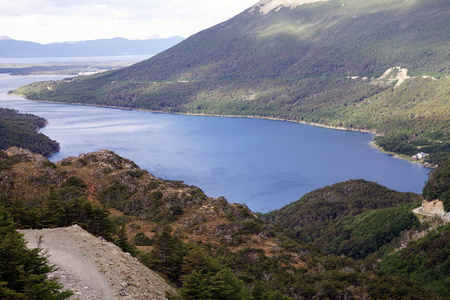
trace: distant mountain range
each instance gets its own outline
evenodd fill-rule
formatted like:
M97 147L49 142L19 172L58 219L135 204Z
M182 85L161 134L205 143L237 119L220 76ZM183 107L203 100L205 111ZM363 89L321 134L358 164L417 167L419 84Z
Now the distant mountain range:
M16 40L4 36L0 36L0 57L78 57L101 56L136 55L154 55L171 47L181 42L184 38L176 36L168 38L160 38L141 40L131 40L118 37L110 39L102 39L86 41L70 42L63 42L47 44L41 44L33 42Z

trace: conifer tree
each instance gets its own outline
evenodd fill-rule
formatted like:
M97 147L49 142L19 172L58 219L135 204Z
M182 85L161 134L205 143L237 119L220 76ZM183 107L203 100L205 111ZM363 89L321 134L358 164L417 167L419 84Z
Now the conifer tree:
M25 241L21 235L16 229L10 217L4 209L0 206L0 299L17 300L25 299L30 300L54 300L67 299L72 293L69 291L60 291L62 287L57 283L55 279L51 280L47 279L47 274L55 269L48 264L45 257L40 256L40 249L27 249Z
M150 268L163 274L170 280L178 285L180 284L181 270L185 253L185 248L182 241L171 233L172 230L170 226L165 226L155 235L153 243L154 247L152 251L143 257L143 259Z
M137 250L135 246L131 243L129 242L125 228L125 224L122 224L122 225L118 231L117 235L117 239L115 243L118 246L125 252L127 252L135 256L137 255Z

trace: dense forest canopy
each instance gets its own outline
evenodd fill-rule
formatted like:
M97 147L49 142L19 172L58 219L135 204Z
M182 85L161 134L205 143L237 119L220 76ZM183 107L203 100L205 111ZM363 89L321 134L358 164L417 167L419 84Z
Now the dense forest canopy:
M0 108L0 150L5 150L10 147L15 146L30 150L48 157L59 150L59 143L40 133L36 131L46 125L46 119L30 114L23 114L19 113L15 110L3 108Z

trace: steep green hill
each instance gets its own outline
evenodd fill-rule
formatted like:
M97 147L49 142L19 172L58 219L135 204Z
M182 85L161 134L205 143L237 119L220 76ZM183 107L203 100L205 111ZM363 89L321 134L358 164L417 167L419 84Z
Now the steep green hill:
M299 200L291 203L280 209L264 215L265 219L271 220L275 225L286 230L292 237L304 243L310 243L331 253L342 254L355 258L363 258L377 251L384 245L389 243L404 231L418 225L418 219L411 213L412 208L420 205L420 196L412 193L403 193L394 191L375 183L362 180L352 180L345 182L339 183L310 192Z
M427 288L438 292L440 295L450 297L450 224L446 224L433 231L423 238L413 243L407 247L385 258L381 263L381 269L391 274L408 278L420 283Z
M284 229L295 240L323 249L329 253L366 261L378 261L381 270L395 276L403 277L419 283L426 288L448 298L450 294L449 284L450 266L449 262L450 224L438 216L416 216L411 210L420 205L420 196L409 193L398 193L377 184L360 180L353 180L325 187L314 191L304 196L299 200L280 209L264 215L264 218L272 222L276 228ZM424 188L424 196L429 199L445 199L448 189L450 160L446 160L432 173Z
M429 179L423 189L423 195L427 200L431 201L437 199L441 200L443 203L445 211L450 212L450 159L440 164L439 168L434 172L430 175Z
M421 138L421 146L431 146L432 162L445 159L449 152L450 120L449 78L450 66L450 32L448 24L450 17L450 2L446 0L377 0L371 1L332 0L291 7L282 7L267 12L258 4L229 20L196 34L170 49L148 60L120 70L61 82L32 84L16 91L31 99L113 106L182 113L258 116L308 122L359 130L364 129L383 134L405 133L405 143L412 146L392 150L409 155L418 150L418 145L410 143ZM395 67L404 69L393 69L385 78L380 78L387 69ZM406 68L410 77L397 87L393 86L405 79ZM434 78L421 78L427 74ZM443 144L433 144L437 140Z

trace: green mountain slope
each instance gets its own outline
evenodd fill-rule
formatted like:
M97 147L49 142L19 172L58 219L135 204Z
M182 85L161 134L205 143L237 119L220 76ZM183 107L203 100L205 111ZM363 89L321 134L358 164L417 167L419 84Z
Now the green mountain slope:
M448 25L450 17L450 3L445 0L377 0L368 2L351 0L331 0L292 7L279 7L267 13L258 5L225 22L203 31L150 59L120 70L56 83L33 84L16 91L31 99L103 105L181 113L257 116L308 122L359 130L363 129L390 135L404 129L407 144L423 136L427 145L436 146L431 142L438 140L448 146L450 131L450 86L448 77L450 70L450 31ZM378 79L387 69L396 67L406 68L410 77L394 88L400 79L395 68L391 78ZM405 154L409 155L419 149L414 145ZM421 78L431 74L434 78Z
M409 193L398 193L377 184L360 180L351 180L316 190L306 195L299 200L280 209L262 216L278 228L284 229L294 240L312 245L329 253L353 258L359 261L373 262L378 261L380 270L395 276L403 277L414 281L446 298L450 296L449 284L450 267L449 260L450 224L438 216L426 216L413 214L411 209L419 205L420 196ZM446 160L431 175L424 188L424 195L430 199L445 199L450 175L448 168L450 160Z
M437 291L440 295L450 297L450 224L447 224L429 233L428 235L395 253L390 255L383 260L380 267L382 270L394 275L408 278L420 283L430 290Z
M403 193L394 191L375 183L362 180L351 180L312 191L297 201L291 203L280 209L264 215L265 218L270 220L277 226L285 229L294 238L304 243L312 243L316 246L325 250L330 253L343 254L355 258L363 258L375 252L398 236L405 230L418 225L418 219L411 213L411 209L420 205L420 196L412 193Z
M423 189L422 193L425 199L430 201L438 199L442 201L445 212L450 212L450 160L447 160L440 164L439 168L429 176L429 179Z

